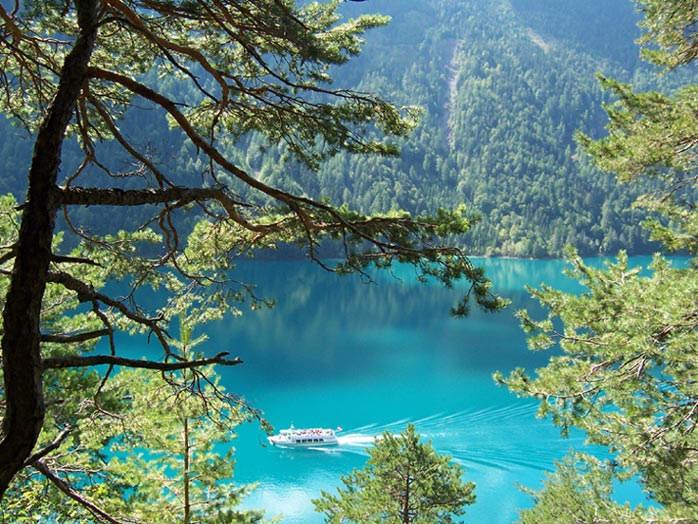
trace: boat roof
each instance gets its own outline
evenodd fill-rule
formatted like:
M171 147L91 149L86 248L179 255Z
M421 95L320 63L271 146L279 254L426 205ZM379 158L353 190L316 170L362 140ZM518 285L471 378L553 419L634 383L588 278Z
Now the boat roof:
M284 429L280 430L280 434L295 434L293 433L301 434L324 433L334 433L334 429L328 428L298 428L290 427L292 428Z

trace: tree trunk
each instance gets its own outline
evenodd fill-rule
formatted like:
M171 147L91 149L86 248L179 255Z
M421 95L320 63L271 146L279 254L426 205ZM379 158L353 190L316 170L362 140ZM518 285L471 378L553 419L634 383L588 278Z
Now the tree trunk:
M37 135L29 175L28 193L23 209L15 260L3 313L4 327L2 350L6 410L2 425L2 436L0 442L0 501L17 471L22 468L37 441L44 419L40 341L40 325L41 307L52 250L55 223L57 192L56 182L64 136L82 87L96 37L96 0L75 0L80 31L73 48L65 58L58 87Z
M191 451L190 449L188 416L185 416L183 421L184 445L184 469L183 473L184 493L184 511L183 524L191 524L190 489L190 455Z
M407 468L405 474L405 482L403 496L403 505L401 509L402 523L405 524L410 524L411 521L409 509L410 508L411 486L411 476L410 460L408 457L407 464Z

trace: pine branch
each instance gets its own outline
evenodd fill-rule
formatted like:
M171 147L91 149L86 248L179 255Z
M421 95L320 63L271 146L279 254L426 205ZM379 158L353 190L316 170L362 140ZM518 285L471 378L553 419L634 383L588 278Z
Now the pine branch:
M51 452L59 447L64 440L68 437L72 430L72 426L68 426L48 445L41 450L27 458L25 462L25 466L32 465L38 461Z
M47 465L40 460L33 462L32 466L50 481L62 492L70 498L77 502L88 510L89 512L98 517L105 520L111 524L124 524L124 522L119 520L107 513L78 493L65 481L52 472Z
M177 202L180 206L188 203L212 200L219 202L231 219L251 231L265 232L273 228L273 225L260 226L252 223L242 217L236 209L238 207L250 207L250 205L233 199L222 188L168 187L170 188L152 189L124 190L115 188L78 187L65 187L60 189L60 193L57 198L60 205L76 205L95 206L100 205L123 206L140 206L148 204L166 204Z
M108 328L99 330L75 334L76 335L41 334L41 341L44 342L65 344L76 343L80 343L109 335L110 331Z
M8 252L0 257L0 264L3 264L16 257L17 250L15 246L11 246L13 247L10 247Z
M51 257L51 261L55 263L65 263L84 264L101 267L102 266L98 263L86 258L52 254Z
M52 271L47 274L47 281L53 283L60 284L76 293L80 301L87 302L96 300L117 310L127 318L139 324L146 326L151 329L168 355L171 354L169 343L167 341L165 333L159 324L162 319L158 317L150 318L132 311L122 303L106 295L96 292L93 287L66 273L62 272L54 272Z
M222 352L212 357L171 363L132 359L110 355L82 356L48 357L43 360L43 365L44 369L58 369L104 365L111 365L135 368L148 369L156 370L165 372L196 368L213 364L217 364L227 366L242 364L244 362L238 357L231 359L225 358L230 354L227 352Z

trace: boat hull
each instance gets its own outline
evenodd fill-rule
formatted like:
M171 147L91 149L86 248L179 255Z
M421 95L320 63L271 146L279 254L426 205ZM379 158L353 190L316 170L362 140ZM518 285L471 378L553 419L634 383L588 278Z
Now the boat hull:
M287 430L282 430L279 434L267 437L271 445L282 447L308 447L331 446L339 444L337 438L333 430L324 428L302 429L291 428Z

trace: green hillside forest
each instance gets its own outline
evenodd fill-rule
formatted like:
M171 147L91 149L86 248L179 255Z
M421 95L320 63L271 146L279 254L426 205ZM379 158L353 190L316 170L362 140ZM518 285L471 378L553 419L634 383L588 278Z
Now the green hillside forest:
M402 209L416 214L464 205L483 217L463 241L468 252L477 256L558 257L567 243L577 248L582 255L613 254L622 247L632 254L653 252L654 248L638 223L642 215L632 209L633 200L647 188L619 184L614 176L597 171L578 150L574 137L577 130L596 138L603 135L606 116L601 106L602 92L595 74L604 72L639 85L657 79L639 59L637 14L628 0L511 0L385 0L342 5L345 17L376 11L392 16L390 25L367 32L364 53L334 72L335 84L378 94L399 104L421 106L422 119L410 138L401 143L401 158L338 154L313 172L288 159L285 151L257 136L248 136L237 142L233 156L239 165L266 182L300 190L313 198L321 197L365 213L382 213ZM122 131L137 142L147 143L152 154L169 161L171 171L182 181L204 170L193 146L169 129L164 119L153 117L146 107L140 107ZM0 136L0 192L23 197L31 141L3 120ZM118 167L121 153L115 150L113 160ZM120 220L139 220L130 214ZM659 81L673 82L671 75Z
M387 430L374 440L365 468L342 477L338 495L276 483L290 497L308 499L330 524L449 524L477 499L460 463L423 445L412 424L398 437L398 424L440 420L454 438L448 447L494 474L549 469L556 453L523 419L536 414L593 446L591 453L572 451L547 471L539 491L523 488L533 504L517 513L520 524L698 524L698 260L662 255L698 255L698 82L698 0L0 0L0 109L13 123L0 119L0 522L258 524L264 516L239 504L253 486L233 483L238 424L257 422L261 439L285 418L357 411L354 427ZM384 289L346 301L341 286L317 288L289 263L239 264L250 257L288 257L292 249L328 271L381 283L373 268L402 280L442 285L459 295L450 312L473 327L466 332L430 317L428 304L404 285L416 302L408 307ZM559 261L515 261L528 280L533 306L489 324L480 314L497 312L522 300L520 283L503 287L469 256L566 258L565 291L539 281L536 265L555 267ZM273 306L275 299L293 315L232 324L232 317ZM634 507L613 497L618 482L636 479L644 501ZM491 380L528 401L525 410L484 390ZM516 431L546 450L540 461L508 440ZM505 325L518 321L535 359L512 357L522 347ZM489 418L504 446L481 446L489 434L468 423ZM272 469L255 462L249 482L261 482ZM371 313L374 307L401 319L395 328ZM506 491L478 481L499 503ZM376 400L383 414L367 415ZM441 409L433 397L455 402ZM355 446L346 458L363 460Z

